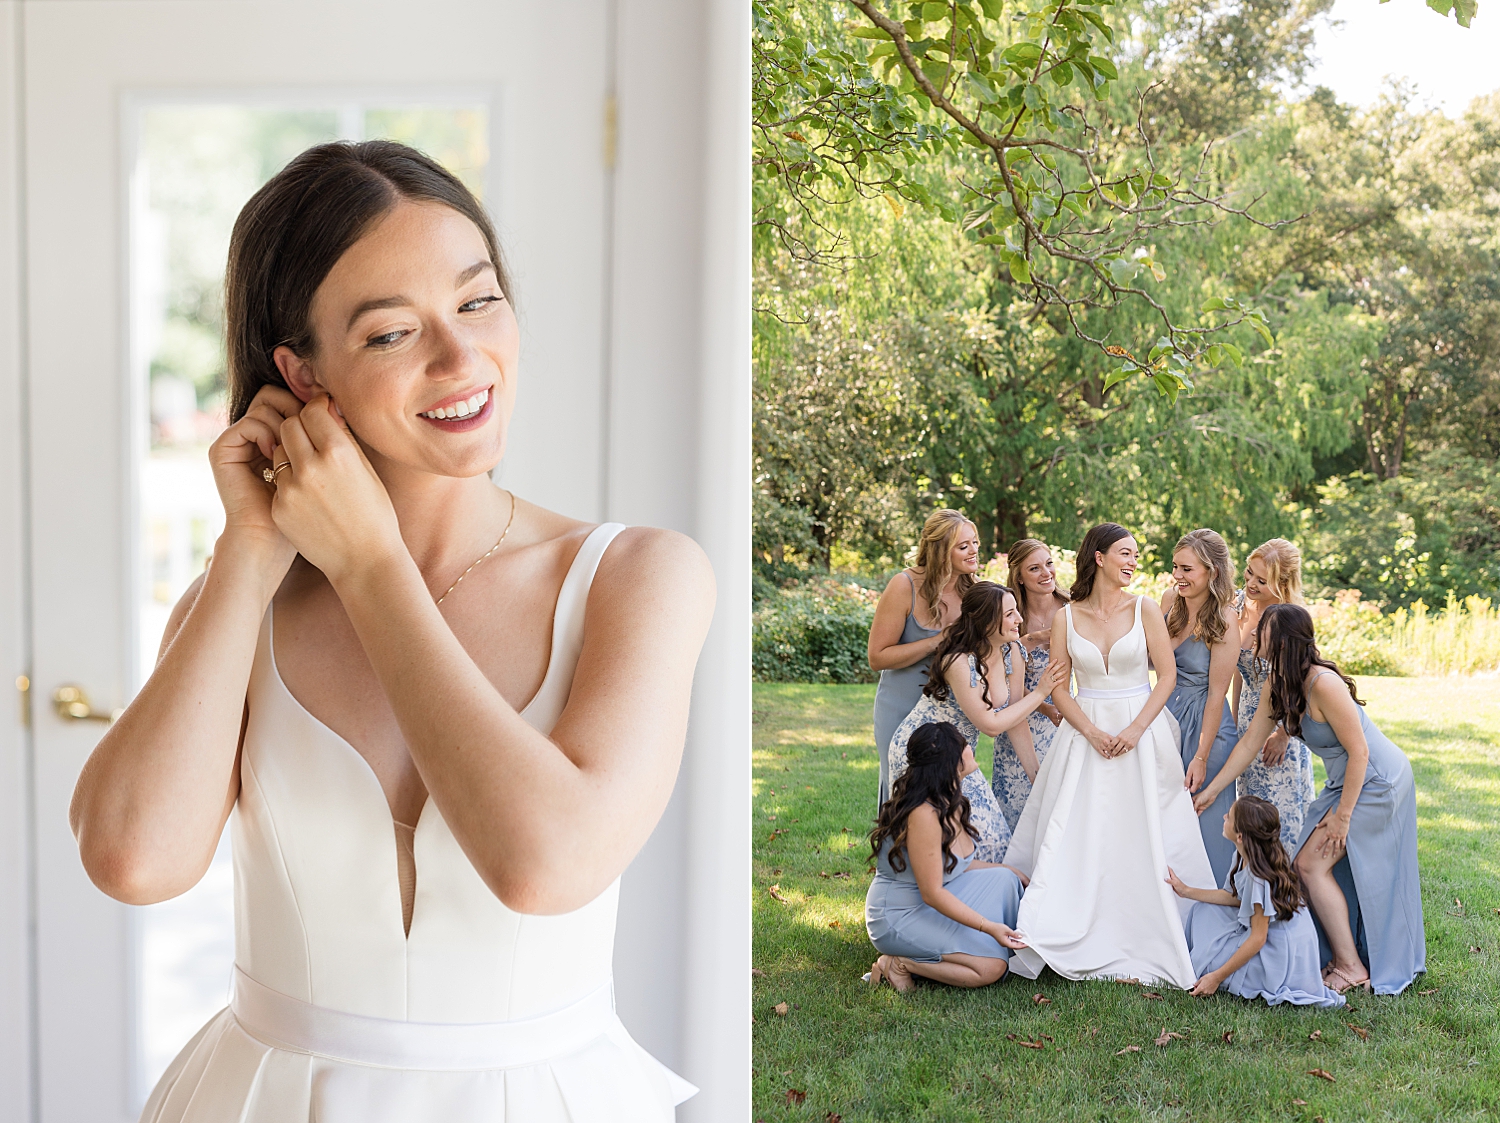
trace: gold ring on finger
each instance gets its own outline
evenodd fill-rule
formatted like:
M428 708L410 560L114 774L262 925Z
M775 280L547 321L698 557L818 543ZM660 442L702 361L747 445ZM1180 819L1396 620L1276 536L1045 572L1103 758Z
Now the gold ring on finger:
M279 464L272 468L264 468L262 471L262 477L266 482L274 485L277 477L281 471L290 469L292 466L289 460Z

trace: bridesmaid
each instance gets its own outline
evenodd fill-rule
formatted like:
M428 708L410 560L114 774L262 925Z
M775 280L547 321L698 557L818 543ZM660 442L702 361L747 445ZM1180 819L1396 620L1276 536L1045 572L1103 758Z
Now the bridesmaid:
M980 734L998 737L1014 731L1024 754L1023 775L1035 776L1038 764L1026 738L1026 719L1067 673L1065 662L1048 669L1036 690L1023 694L1023 678L1019 656L1012 664L1011 651L1021 651L1016 638L1020 618L1011 591L992 582L978 581L964 596L960 617L949 629L935 655L923 695L890 740L889 773L893 785L908 768L907 744L919 729L933 722L950 722L966 738L969 765L963 776L963 792L970 803L973 822L979 832L979 857L999 863L1011 838L1011 827L973 757Z
M1239 648L1237 669L1232 688L1232 706L1237 718L1237 736L1244 736L1259 704L1270 665L1255 652L1255 635L1264 609L1273 603L1303 603L1299 549L1288 540L1277 538L1260 545L1248 557L1238 625ZM1312 753L1301 739L1289 736L1278 723L1263 749L1236 781L1236 797L1257 796L1275 805L1280 818L1282 844L1290 851L1300 841L1306 809L1315 797Z
M1325 984L1340 993L1356 985L1379 994L1400 994L1425 968L1425 943L1418 867L1415 786L1409 760L1368 718L1351 680L1317 651L1311 616L1302 605L1272 604L1263 611L1256 646L1269 663L1268 690L1248 730L1221 771L1194 800L1202 814L1261 750L1277 722L1301 738L1324 762L1329 781L1307 812L1301 840L1292 857L1305 883L1319 932Z
M1234 672L1237 647L1231 603L1234 595L1232 571L1228 549L1220 535L1206 528L1189 532L1178 541L1173 554L1173 585L1162 598L1168 631L1174 645L1176 685L1166 705L1180 727L1180 747L1187 791L1197 791L1206 779L1217 775L1236 744L1234 720L1225 699ZM1217 885L1222 885L1236 856L1235 846L1223 836L1220 825L1234 799L1233 792L1226 791L1210 813L1200 817L1200 830Z
M1020 614L1020 641L1026 652L1023 689L1028 692L1035 690L1050 661L1051 623L1056 612L1069 602L1068 594L1058 587L1055 577L1056 566L1049 547L1038 539L1023 539L1012 545L1007 555L1007 570ZM1035 772L1024 769L1007 734L996 739L992 787L1010 826L1014 829L1030 791ZM1045 756L1062 718L1049 696L1030 716L1027 726L1038 766Z
M1023 945L1011 926L1015 923L1023 882L1014 870L979 859L979 833L970 820L970 807L959 786L972 757L963 735L949 722L921 725L909 742L909 769L895 781L892 798L883 806L870 842L878 865L865 902L867 931L880 956L866 977L873 986L887 980L898 992L913 989L913 973L954 986L977 987L997 982L1006 973L1010 951Z
M928 517L914 554L914 563L891 579L879 600L868 637L868 662L872 669L881 672L874 703L874 732L880 763L878 807L890 796L889 746L892 735L921 697L931 656L940 642L942 630L958 616L963 596L974 583L979 561L978 529L958 511L941 508Z

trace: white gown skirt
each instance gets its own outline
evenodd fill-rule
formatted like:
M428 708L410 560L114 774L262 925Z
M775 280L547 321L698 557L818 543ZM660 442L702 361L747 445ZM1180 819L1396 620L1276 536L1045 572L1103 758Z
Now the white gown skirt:
M206 1025L162 1077L142 1116L144 1123L522 1123L672 1123L675 1105L696 1091L634 1043L615 1014L610 984L557 1013L521 1021L470 1025L408 1023L348 1014L310 1005L267 989L237 970L232 1004Z
M1011 956L1010 971L1034 979L1045 965L1068 979L1129 978L1190 988L1196 980L1183 927L1191 902L1177 897L1165 879L1169 864L1189 886L1213 888L1214 881L1189 793L1184 790L1176 724L1164 709L1129 754L1106 760L1067 722L1060 726L1016 828L1005 861L1032 879L1021 901L1016 927L1029 946ZM1151 691L1145 686L1121 691L1079 691L1078 704L1100 729L1115 734L1135 720Z

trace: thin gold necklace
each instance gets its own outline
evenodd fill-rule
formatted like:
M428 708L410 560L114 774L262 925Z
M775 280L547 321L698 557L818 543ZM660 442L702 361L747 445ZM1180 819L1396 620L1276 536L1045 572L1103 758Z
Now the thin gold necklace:
M516 511L516 498L513 492L509 492L511 501L508 520L500 537L493 546L469 566L436 601L436 605L440 605L447 596L451 594L468 574L496 551L504 541L510 531Z

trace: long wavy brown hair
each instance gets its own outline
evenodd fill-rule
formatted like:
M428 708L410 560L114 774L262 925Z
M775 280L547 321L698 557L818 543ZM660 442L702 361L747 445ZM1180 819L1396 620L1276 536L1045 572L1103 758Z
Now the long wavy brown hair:
M1230 876L1247 866L1251 873L1269 884L1277 919L1287 921L1307 902L1305 887L1280 839L1280 817L1275 805L1259 797L1245 796L1235 801L1230 808L1231 823L1240 840L1242 855L1238 854Z
M1210 648L1223 641L1227 632L1224 611L1232 606L1235 594L1233 569L1227 545L1219 534L1211 529L1201 528L1190 532L1179 539L1172 553L1189 549L1210 574L1207 600L1193 621L1193 635ZM1184 597L1175 595L1166 617L1169 633L1174 637L1179 636L1188 624L1189 609Z
M926 519L918 545L907 562L913 568L921 570L921 580L918 587L918 594L927 607L930 619L941 624L941 596L944 588L953 576L951 550L956 540L965 528L973 526L972 522L959 511L951 509L937 509ZM956 583L956 591L962 597L976 581L972 574L960 574Z
M1099 552L1107 552L1114 543L1131 535L1128 530L1118 524L1106 522L1096 525L1087 532L1076 557L1076 577L1069 594L1073 602L1085 601L1091 593L1098 571L1098 565L1094 555Z
M1046 553L1050 556L1050 548L1043 542L1037 539L1027 538L1018 541L1011 546L1006 555L1008 579L1013 587L1018 607L1024 619L1029 617L1028 599L1030 595L1020 577L1021 568L1031 556L1039 551ZM1054 585L1054 595L1064 601L1070 600L1069 594L1059 586Z
M982 683L982 701L987 708L992 706L987 679L988 661L994 654L991 639L1004 617L1004 603L1007 596L1014 598L1014 593L1007 587L989 581L977 581L964 595L960 614L931 657L927 681L922 692L938 701L946 700L952 695L945 672L958 657L972 655L976 661L976 671Z
M1343 673L1335 663L1322 657L1316 645L1312 617L1304 606L1292 604L1273 604L1266 608L1258 625L1256 640L1259 657L1267 661L1270 668L1268 685L1269 689L1270 714L1291 736L1300 736L1302 719L1307 709L1306 678L1314 666L1326 667L1340 676L1357 705L1364 705L1351 678Z
M961 830L977 842L981 836L970 820L970 802L962 792L958 771L967 741L950 721L923 724L912 733L907 748L908 769L894 783L890 797L882 807L870 837L872 856L877 859L886 840L890 839L891 847L887 861L899 873L908 867L905 850L910 813L925 803L932 805L940 821L945 873L951 872L958 864L950 846Z

